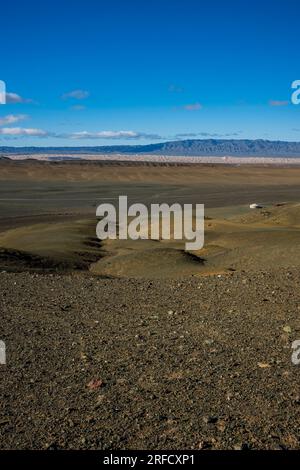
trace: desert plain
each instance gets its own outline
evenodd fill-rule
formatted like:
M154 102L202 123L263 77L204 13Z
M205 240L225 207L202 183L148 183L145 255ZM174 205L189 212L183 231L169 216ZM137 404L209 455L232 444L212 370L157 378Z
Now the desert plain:
M299 381L300 367L291 362L292 342L300 338L300 166L262 164L216 164L102 161L64 161L58 162L0 159L0 303L1 321L0 338L6 344L6 365L0 365L0 449L300 449L300 400ZM99 240L96 236L96 207L102 202L115 202L119 195L127 195L130 202L153 203L200 203L205 205L205 243L202 249L191 253L184 250L184 243L177 240ZM262 209L250 210L250 203L261 203Z

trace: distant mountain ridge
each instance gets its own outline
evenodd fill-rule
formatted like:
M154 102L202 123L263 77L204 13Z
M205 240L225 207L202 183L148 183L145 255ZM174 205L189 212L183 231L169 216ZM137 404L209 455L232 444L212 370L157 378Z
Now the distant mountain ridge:
M232 156L241 157L245 156L250 157L300 157L300 142L276 141L265 140L259 139L255 140L245 139L190 139L143 145L122 145L100 146L57 147L12 147L4 146L0 147L0 156L4 157L10 154L26 154L31 155L40 153L47 154L81 154L85 153L94 154L143 154L173 156Z

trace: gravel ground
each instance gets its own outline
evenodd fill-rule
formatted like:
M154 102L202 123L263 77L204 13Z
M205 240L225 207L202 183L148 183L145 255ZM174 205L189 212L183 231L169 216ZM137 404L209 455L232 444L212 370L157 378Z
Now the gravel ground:
M104 279L82 275L52 275L0 273L0 288L1 339L6 343L7 365L0 365L0 448L5 449L218 449L300 449L300 392L299 387L300 367L291 363L291 343L300 337L300 273L291 269L264 273L246 274L234 272L230 275L167 281L156 281Z

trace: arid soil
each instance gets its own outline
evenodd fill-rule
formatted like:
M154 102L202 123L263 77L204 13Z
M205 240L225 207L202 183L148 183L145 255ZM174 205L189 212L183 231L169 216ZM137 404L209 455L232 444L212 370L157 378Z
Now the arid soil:
M2 449L68 449L72 448L91 449L174 449L178 448L205 449L300 449L299 432L300 405L299 386L300 367L291 363L291 342L300 337L300 278L298 270L281 270L272 272L247 273L171 281L156 281L104 279L74 275L1 274L1 336L7 346L7 366L1 366L1 392L0 445Z
M87 163L12 162L0 160L0 340L6 343L6 365L0 364L0 449L300 449L300 400L299 381L300 367L291 362L293 341L300 339L300 169L284 167L201 165L187 166ZM95 237L95 208L102 201L117 201L119 194L127 194L130 202L205 203L205 248L191 254L184 251L184 242L143 240L101 241ZM249 203L263 203L263 209L250 211Z

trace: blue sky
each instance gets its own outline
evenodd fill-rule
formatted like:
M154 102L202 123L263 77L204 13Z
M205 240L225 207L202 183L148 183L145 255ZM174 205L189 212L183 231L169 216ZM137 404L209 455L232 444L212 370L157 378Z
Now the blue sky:
M7 105L0 105L0 145L27 145L58 146L101 145L156 142L180 138L262 138L300 141L300 106L291 104L291 83L300 78L300 2L296 0L217 0L213 1L189 0L112 0L108 1L96 0L24 1L13 0L1 3L1 20L0 79L6 82Z

